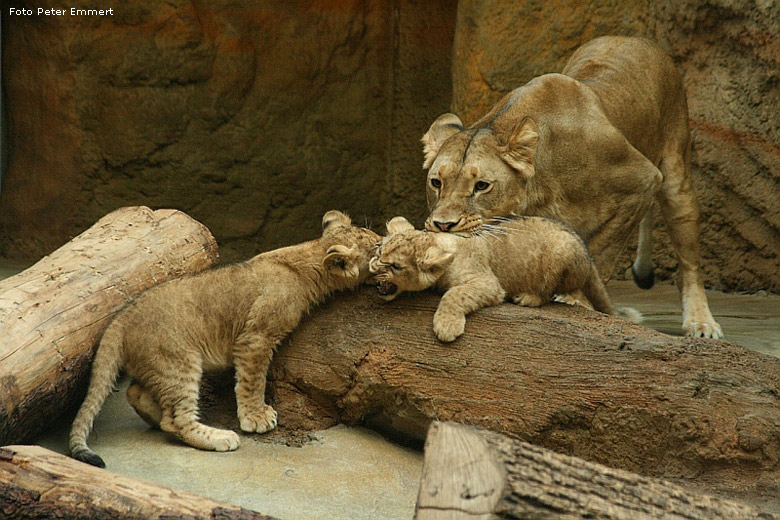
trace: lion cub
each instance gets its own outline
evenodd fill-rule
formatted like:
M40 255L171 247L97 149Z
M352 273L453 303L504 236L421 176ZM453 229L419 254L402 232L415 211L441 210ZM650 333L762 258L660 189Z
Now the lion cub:
M73 458L105 468L103 460L87 446L86 442L94 420L122 368L134 379L127 393L130 402L147 422L175 435L192 447L220 451L235 450L240 444L236 432L206 426L198 421L198 396L202 371L235 366L237 413L242 431L263 433L276 427L277 413L264 402L267 371L275 348L309 310L332 292L356 287L368 277L368 259L381 237L369 230L352 226L348 216L332 210L322 217L322 238L261 254L245 262L174 280L148 290L119 314L105 331L94 359L88 393L75 419L70 436L70 450Z
M452 234L417 231L404 217L394 217L387 225L388 235L369 262L370 272L376 277L379 295L390 301L403 291L420 291L433 286L446 290L434 316L433 328L438 340L452 342L463 333L467 314L477 309L498 304L507 298L523 306L541 306L557 294L583 293L596 310L614 315L613 306L584 242L576 232L560 223L545 218L524 216L498 220L500 225L486 225L482 233L467 237ZM638 320L638 312L626 309L624 313L632 320Z

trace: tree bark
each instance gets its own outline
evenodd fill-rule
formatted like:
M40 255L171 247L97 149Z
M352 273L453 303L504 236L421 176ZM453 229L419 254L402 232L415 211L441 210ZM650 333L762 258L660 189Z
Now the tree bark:
M637 520L658 518L746 520L779 518L743 504L690 492L663 480L649 478L564 455L492 432L454 423L434 422L430 428L426 442L421 486L416 507L415 520L467 520L505 518L585 518L611 520Z
M37 446L10 446L0 449L0 514L3 518L32 519L70 518L148 520L154 519L181 520L215 519L226 520L274 520L268 516L225 503L215 501L186 492L111 473L77 461Z
M280 349L272 366L274 401L283 428L311 427L311 417L325 418L319 427L337 422L364 423L392 435L421 440L432 420L448 420L479 426L570 455L650 476L687 479L714 491L766 490L777 494L780 471L780 359L758 354L724 341L673 337L582 308L557 303L534 309L507 304L478 311L468 317L465 334L451 345L438 342L432 332L432 319L439 297L429 294L403 296L390 303L381 302L369 289L332 300L306 319Z
M22 273L0 282L0 445L24 441L34 435L77 401L80 389L84 387L94 349L104 329L117 311L148 287L185 274L199 271L213 264L217 258L216 242L206 228L183 213L172 210L153 211L145 207L128 207L112 212L83 233Z

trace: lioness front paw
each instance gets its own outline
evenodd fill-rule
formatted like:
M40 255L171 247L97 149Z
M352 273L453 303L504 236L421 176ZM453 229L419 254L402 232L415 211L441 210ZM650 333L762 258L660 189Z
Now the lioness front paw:
M277 413L270 405L263 405L262 409L249 412L239 413L240 426L243 431L248 432L264 433L273 429L277 426Z
M720 339L724 337L722 330L719 324L713 320L709 321L703 321L699 322L695 321L688 321L682 326L686 336L716 339Z
M434 332L437 338L443 342L451 342L464 333L466 320L464 316L443 315L437 314L434 317L433 326Z

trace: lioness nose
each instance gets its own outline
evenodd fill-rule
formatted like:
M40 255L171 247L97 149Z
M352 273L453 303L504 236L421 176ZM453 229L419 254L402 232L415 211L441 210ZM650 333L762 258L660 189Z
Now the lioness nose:
M445 222L433 221L434 225L439 229L444 232L448 232L449 231L458 224L459 221L453 222Z

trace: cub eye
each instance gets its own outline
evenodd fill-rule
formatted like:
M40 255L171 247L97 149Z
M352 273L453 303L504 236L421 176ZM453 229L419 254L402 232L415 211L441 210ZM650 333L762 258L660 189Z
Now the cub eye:
M479 181L475 184L474 188L474 192L484 191L488 189L491 185L489 182L485 181Z
M442 183L440 179L435 178L431 178L430 181L431 186L436 189L440 189L442 185Z
M394 263L389 266L394 270L399 271L401 271L403 268L399 264L395 263Z

